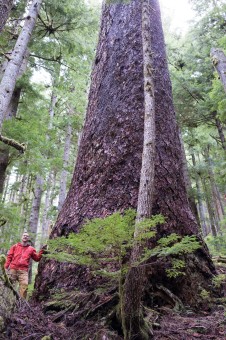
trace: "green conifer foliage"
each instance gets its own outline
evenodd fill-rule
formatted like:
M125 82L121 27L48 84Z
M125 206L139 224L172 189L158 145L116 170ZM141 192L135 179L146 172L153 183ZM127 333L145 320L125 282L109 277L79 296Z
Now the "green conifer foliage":
M176 276L176 268L185 268L185 263L181 260L174 258L188 253L191 253L201 247L195 236L188 236L182 237L174 233L160 239L155 247L149 248L147 240L153 239L156 234L156 226L165 222L163 215L158 215L154 216L149 219L145 219L139 223L140 231L138 240L144 244L143 251L139 259L136 263L131 263L128 259L128 254L132 248L133 243L138 241L134 237L135 220L136 212L130 209L121 214L117 212L105 218L96 218L85 223L78 234L72 233L65 237L59 237L49 241L49 253L46 257L56 259L57 261L74 263L89 266L91 270L102 275L106 275L110 277L120 279L125 276L130 266L136 266L145 265L145 261L153 257L170 257L173 259L172 266L172 270L168 270L169 274L173 271ZM177 275L182 273L180 270Z

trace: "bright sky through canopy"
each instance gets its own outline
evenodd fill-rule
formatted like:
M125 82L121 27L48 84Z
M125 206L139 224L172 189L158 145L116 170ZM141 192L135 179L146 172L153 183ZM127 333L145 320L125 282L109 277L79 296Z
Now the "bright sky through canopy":
M180 29L178 30L184 32L186 31L188 27L188 23L194 16L194 11L192 11L191 6L189 3L189 0L159 0L161 5L162 17L170 17L172 20L172 29ZM86 3L89 3L93 5L96 4L100 4L104 1L102 0L85 0Z
M171 30L176 31L174 30L179 30L179 32L185 32L188 28L189 20L193 19L195 15L191 8L191 5L189 4L189 0L159 0L161 8L162 16L163 19L168 17L171 18L171 22L170 26ZM47 75L47 72L39 70L35 75L36 79L40 77L42 79L46 78L46 82L48 85L50 81L49 77L43 77L42 72ZM85 0L86 4L96 5L100 6L102 4L102 0Z
M189 4L189 0L160 0L161 8L163 17L170 17L172 20L172 29L178 29L181 31L185 31L188 27L189 21L193 19L195 15L191 8L191 5Z

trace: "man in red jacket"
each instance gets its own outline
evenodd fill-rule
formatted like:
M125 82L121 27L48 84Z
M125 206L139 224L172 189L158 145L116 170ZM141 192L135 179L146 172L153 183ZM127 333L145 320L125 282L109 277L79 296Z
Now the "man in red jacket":
M41 258L43 253L43 249L42 248L38 254L35 249L29 245L29 234L26 232L24 232L21 239L22 242L16 244L11 247L7 255L7 259L5 265L5 269L10 269L9 275L13 284L18 281L19 283L19 294L22 298L26 298L27 294L28 280L28 270L30 259L32 259L38 262Z

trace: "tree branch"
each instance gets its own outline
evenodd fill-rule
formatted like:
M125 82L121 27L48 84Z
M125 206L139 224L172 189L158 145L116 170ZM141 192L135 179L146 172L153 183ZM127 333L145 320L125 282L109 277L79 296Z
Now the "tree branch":
M4 142L3 143L13 147L19 151L20 153L24 153L25 152L27 147L26 146L24 143L20 143L16 141L13 139L8 138L1 135L0 136L0 141Z
M30 56L35 57L39 59L45 60L47 61L60 62L62 56L60 55L56 57L50 58L45 57L34 54L30 54Z

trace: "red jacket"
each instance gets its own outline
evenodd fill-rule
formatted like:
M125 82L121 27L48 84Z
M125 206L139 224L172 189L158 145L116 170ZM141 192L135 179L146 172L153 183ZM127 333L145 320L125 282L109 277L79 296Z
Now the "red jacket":
M20 270L24 270L28 271L28 269L30 258L38 262L41 259L43 252L41 249L39 253L36 252L36 249L29 245L24 246L20 243L17 243L11 247L7 255L7 259L5 265L3 266L7 269L9 267L12 269Z

